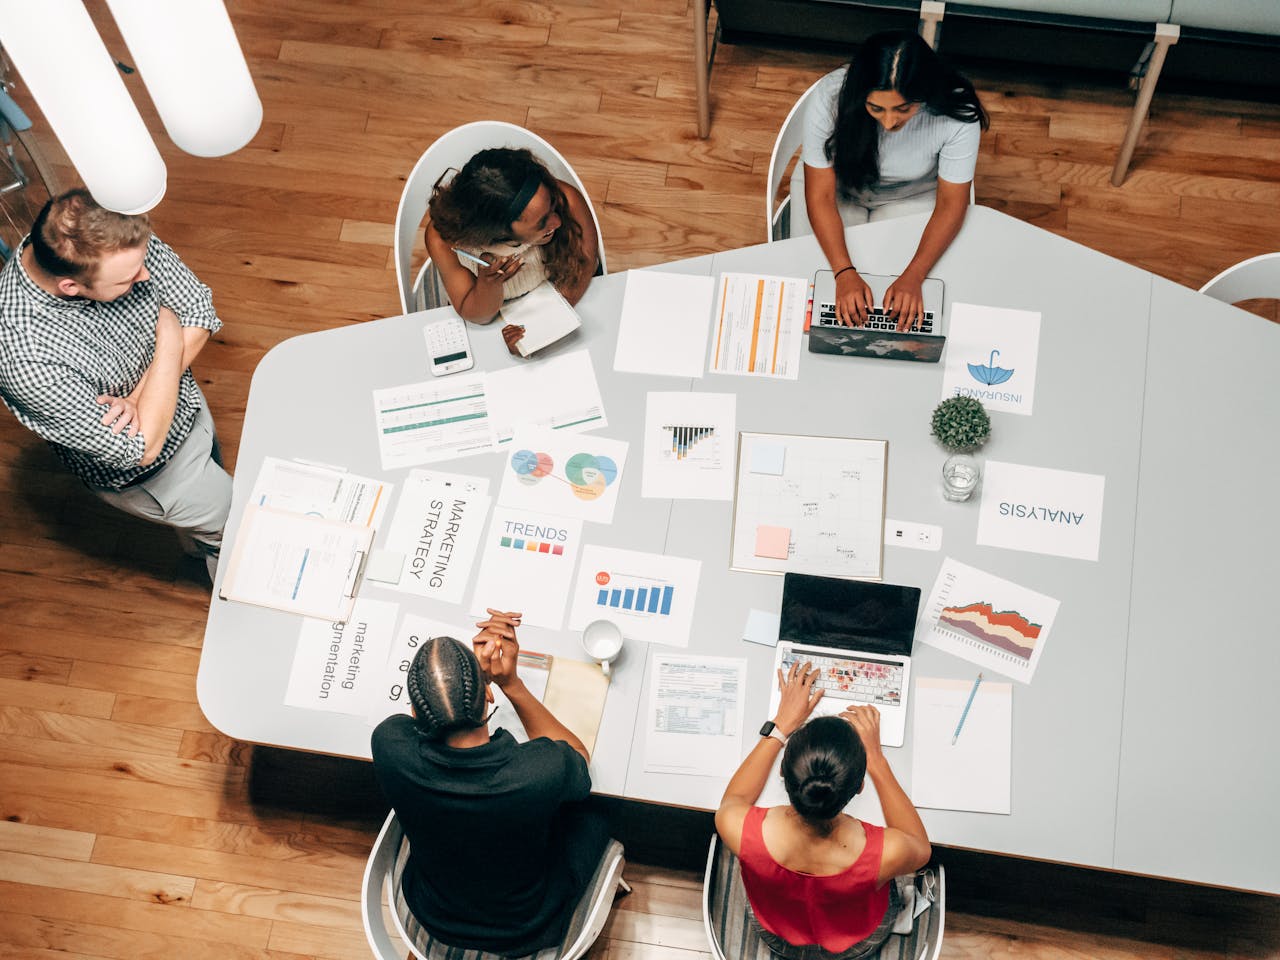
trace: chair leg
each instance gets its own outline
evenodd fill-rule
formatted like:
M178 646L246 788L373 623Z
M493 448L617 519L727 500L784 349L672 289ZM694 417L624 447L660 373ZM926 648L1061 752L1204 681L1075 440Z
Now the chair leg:
M619 876L618 885L624 897L632 893L632 888L628 882L623 878Z
M1154 50L1142 80L1126 133L1118 155L1111 179L1112 186L1121 186L1126 176L1144 122L1146 118L1169 47L1178 41L1181 29L1177 24L1155 24Z
M705 139L709 136L710 120L709 95L709 74L710 66L708 62L707 39L708 0L693 0L691 17L694 37L694 58L695 86L697 105L697 129L699 138Z
M945 13L945 3L940 0L921 0L920 11L920 35L930 47L936 50L938 43L938 30Z

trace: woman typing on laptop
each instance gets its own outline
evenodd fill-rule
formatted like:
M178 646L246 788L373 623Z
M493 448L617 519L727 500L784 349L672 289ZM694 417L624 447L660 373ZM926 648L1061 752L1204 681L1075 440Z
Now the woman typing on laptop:
M944 65L931 48L915 33L887 32L871 36L858 49L849 65L825 76L809 100L805 113L802 158L792 182L792 236L813 232L836 276L836 311L842 324L861 325L874 303L872 292L854 267L845 242L844 227L912 213L932 211L914 257L884 295L883 309L898 317L898 330L909 330L924 314L922 282L960 229L968 206L980 135L989 123L971 82Z
M743 885L762 939L775 954L789 960L854 960L875 952L891 933L900 904L893 877L916 871L930 859L931 847L921 819L892 772L881 750L878 710L873 706L853 706L837 717L821 717L805 722L824 693L813 686L817 673L807 664L794 664L786 676L778 675L782 694L775 720L765 725L760 740L730 780L716 815L716 828L723 841L739 858ZM886 827L867 824L842 812L869 774L879 796ZM769 808L755 806L780 751L789 805Z

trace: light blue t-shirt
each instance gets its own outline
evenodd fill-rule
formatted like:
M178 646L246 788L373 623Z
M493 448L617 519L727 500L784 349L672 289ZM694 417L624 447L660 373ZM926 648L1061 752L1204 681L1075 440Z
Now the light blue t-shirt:
M935 189L938 178L955 183L969 183L974 177L981 130L978 122L966 122L932 112L923 106L909 121L896 131L879 130L879 182L865 191L840 192L857 201L870 200L877 203L914 196ZM834 130L838 99L848 66L833 71L820 80L806 107L801 158L804 164L816 168L829 168L834 164L825 156L825 143Z

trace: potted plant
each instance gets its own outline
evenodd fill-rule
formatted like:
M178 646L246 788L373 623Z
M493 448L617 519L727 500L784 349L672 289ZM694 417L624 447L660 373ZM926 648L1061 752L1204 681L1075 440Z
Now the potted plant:
M980 402L972 398L959 396L943 400L934 409L931 421L932 433L942 446L954 452L971 452L982 446L990 437L991 423L989 415Z

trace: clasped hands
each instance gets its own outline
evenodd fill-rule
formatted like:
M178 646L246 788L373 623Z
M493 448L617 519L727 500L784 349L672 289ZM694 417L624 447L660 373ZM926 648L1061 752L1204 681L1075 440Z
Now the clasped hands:
M475 624L481 629L473 639L473 648L486 680L503 689L517 679L517 664L519 652L516 630L520 625L522 614L518 612L507 612L486 608L489 618Z
M875 305L871 288L855 269L846 269L836 277L836 312L838 321L844 326L863 326L868 313ZM909 331L924 317L922 279L917 279L909 273L904 273L886 290L883 309L892 317L897 318L897 331Z

